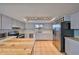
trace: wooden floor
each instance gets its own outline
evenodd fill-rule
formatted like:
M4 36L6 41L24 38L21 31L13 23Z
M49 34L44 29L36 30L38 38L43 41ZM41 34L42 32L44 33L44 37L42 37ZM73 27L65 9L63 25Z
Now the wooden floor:
M61 54L55 47L52 43L52 41L35 41L35 43L33 51L33 55L61 55Z

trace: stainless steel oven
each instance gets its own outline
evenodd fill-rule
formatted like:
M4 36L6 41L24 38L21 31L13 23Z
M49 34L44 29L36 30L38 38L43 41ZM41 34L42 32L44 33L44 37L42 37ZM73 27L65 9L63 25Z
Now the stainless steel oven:
M19 33L18 31L10 31L9 33L8 31L8 36L16 36L18 39Z

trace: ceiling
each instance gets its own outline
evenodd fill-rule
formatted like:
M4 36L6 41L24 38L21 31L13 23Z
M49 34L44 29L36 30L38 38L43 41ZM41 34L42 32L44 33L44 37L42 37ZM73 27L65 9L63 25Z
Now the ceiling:
M72 4L72 3L67 4L69 3L62 3L64 4L58 3L25 3L27 4L21 3L22 4L18 3L20 4L15 4L11 3L13 4L0 4L0 13L4 14L11 17L21 21L24 21L23 19L25 18L23 17L30 16L39 16L37 17L42 16L48 16L55 17L60 16L69 15L75 12L78 12L79 10L79 4L75 3Z

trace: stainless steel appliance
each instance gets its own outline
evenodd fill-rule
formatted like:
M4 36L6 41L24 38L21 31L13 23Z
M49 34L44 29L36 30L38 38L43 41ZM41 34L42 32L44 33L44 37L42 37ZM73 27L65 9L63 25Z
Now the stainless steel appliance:
M19 34L18 38L25 38L25 34Z
M72 29L70 29L70 21L65 21L63 22L57 22L54 24L53 24L52 28L53 26L53 43L59 51L64 52L65 52L65 41L64 37L67 36L67 37L74 36L74 30Z
M18 39L19 33L18 31L10 31L9 33L8 31L8 36L16 36Z

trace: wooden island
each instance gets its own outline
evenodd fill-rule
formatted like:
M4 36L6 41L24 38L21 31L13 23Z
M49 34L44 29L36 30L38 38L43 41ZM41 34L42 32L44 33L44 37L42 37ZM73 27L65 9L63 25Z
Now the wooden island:
M12 39L2 41L1 43L0 41L0 55L31 55L32 53L33 48L34 44L34 40L30 38L10 38Z

